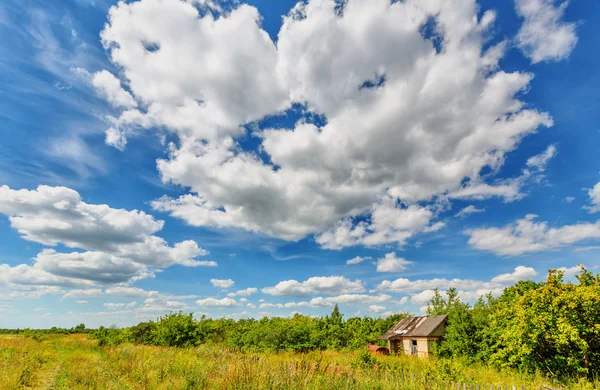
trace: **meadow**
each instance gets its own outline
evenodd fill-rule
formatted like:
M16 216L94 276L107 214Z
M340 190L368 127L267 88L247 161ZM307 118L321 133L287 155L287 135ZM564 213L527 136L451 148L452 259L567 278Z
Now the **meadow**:
M400 356L374 356L361 351L331 351L252 353L236 351L227 347L211 345L181 348L124 344L113 346L100 346L98 341L82 334L67 335L45 335L37 337L28 337L21 335L0 335L0 390L23 389L241 389L428 389L457 388L458 383L480 384L489 389L490 385L521 389L556 388L542 376L509 371L498 371L479 364L465 364L455 359L424 359ZM574 381L564 388L577 389L600 388L600 384L583 380Z

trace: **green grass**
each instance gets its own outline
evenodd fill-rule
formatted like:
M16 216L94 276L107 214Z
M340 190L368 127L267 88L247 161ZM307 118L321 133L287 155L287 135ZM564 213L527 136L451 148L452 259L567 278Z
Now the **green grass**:
M45 336L37 340L21 337L0 337L0 389L236 389L444 389L456 382L491 385L515 385L519 388L536 389L548 383L545 378L511 372L501 373L484 366L469 366L458 361L389 356L373 356L358 352L338 352L328 351L299 354L293 353L241 353L217 346L203 346L192 348L175 348L125 345L99 348L96 340L90 340L85 335ZM585 389L600 388L597 384L581 382L568 386L573 389Z

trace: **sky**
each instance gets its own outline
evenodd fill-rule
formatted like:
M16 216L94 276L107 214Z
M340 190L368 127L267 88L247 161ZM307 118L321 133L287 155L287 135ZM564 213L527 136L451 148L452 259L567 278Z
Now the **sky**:
M600 269L600 160L597 152L600 141L600 3L592 1L513 0L505 2L486 0L321 0L293 1L145 0L118 2L106 0L5 0L0 5L0 328L131 325L179 310L199 316L238 318L328 314L337 303L345 316L383 317L405 311L423 313L434 289L456 288L467 303L489 293L496 296L517 280L543 281L549 269L561 268L572 281L580 263L592 271Z

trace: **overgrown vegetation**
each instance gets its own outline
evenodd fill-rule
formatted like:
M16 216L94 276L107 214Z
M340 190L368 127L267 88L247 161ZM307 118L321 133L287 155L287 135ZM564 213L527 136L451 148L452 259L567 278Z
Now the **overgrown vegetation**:
M552 378L582 377L595 378L600 375L600 276L582 268L577 277L578 283L564 282L562 271L551 270L545 282L521 281L505 290L498 299L491 296L479 299L475 305L470 306L459 299L456 289L448 289L445 299L437 289L429 305L427 313L431 315L448 314L445 339L436 347L436 353L442 357L464 358L470 361L482 361L501 369L512 368L530 372L541 372Z
M428 389L456 389L458 383L503 386L514 385L518 388L538 389L543 385L555 386L541 375L531 375L511 370L497 371L479 363L466 364L459 359L420 359L398 356L373 356L361 351L313 351L304 353L288 352L261 353L236 351L226 346L205 344L197 347L181 348L149 346L127 344L99 347L97 340L88 339L85 335L46 335L41 342L17 335L0 336L0 390L37 389L76 390L113 389L117 390L136 389L314 389L322 390L333 389ZM569 389L584 390L598 385L581 381L570 381Z
M364 348L369 341L375 340L401 318L410 314L404 313L385 318L351 318L345 322L337 306L330 315L318 318L297 314L290 318L241 319L237 321L230 319L215 319L203 317L197 321L193 318L192 314L172 313L159 318L155 321L144 322L132 327L123 329L113 329L101 328L91 333L91 337L99 339L100 345L116 345L128 342L136 344L159 346L185 347L201 345L206 343L223 345L239 351L264 352L276 352L280 351L301 352L316 350L331 350Z
M600 371L600 277L582 268L576 283L564 282L561 271L551 270L545 282L522 281L508 288L499 297L483 296L473 305L462 302L456 289L451 288L444 294L436 290L426 312L431 315L448 314L446 335L434 348L436 358L422 364L429 365L428 378L437 380L472 381L478 377L471 370L476 367L490 377L488 384L500 382L491 373L512 378L513 384L525 381L532 383L541 379L554 383L576 385L580 388L595 388ZM298 359L306 365L297 373L328 356L336 356L347 366L362 372L372 370L383 379L390 377L404 371L416 361L397 357L376 358L364 352L367 342L375 340L408 312L385 318L351 318L345 321L337 306L330 315L318 318L300 315L288 318L243 319L239 320L203 318L197 320L190 314L174 313L124 329L102 327L89 333L90 338L99 340L94 344L105 349L96 350L87 340L86 348L112 356L117 347L120 353L145 354L149 347L175 347L187 355L192 348L199 351L225 351L233 360L248 356L280 362L275 357L311 356L317 360ZM42 343L54 342L57 333L71 334L90 331L83 324L68 330L20 331L33 342ZM316 370L325 383L341 379L340 384L374 383L355 375L328 377L329 373ZM208 383L210 375L198 367L192 369L203 373L191 380L193 389L199 383ZM247 373L247 375L262 375L266 383L288 383L280 378L267 380L265 374ZM31 381L32 367L29 372L22 372L22 381ZM161 353L177 353L170 349L160 349ZM0 349L0 357L6 357L7 351ZM339 351L340 355L329 355L332 351ZM239 364L251 364L243 358ZM197 361L197 365L201 366L209 363ZM388 388L377 383L376 388ZM339 372L350 372L345 368ZM170 375L161 371L160 375Z

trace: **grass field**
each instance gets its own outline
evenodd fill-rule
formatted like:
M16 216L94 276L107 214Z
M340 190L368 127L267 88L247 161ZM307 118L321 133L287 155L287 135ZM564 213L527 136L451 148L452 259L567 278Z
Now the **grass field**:
M374 357L358 352L314 352L303 354L286 353L266 354L237 353L217 346L205 346L184 349L126 345L111 347L99 347L96 340L90 340L84 335L57 336L33 339L20 336L0 336L0 389L205 389L428 389L445 388L453 382L464 382L491 385L515 385L519 388L536 389L548 382L544 378L510 373L503 374L486 367L467 367L456 362L431 359L427 360L407 357ZM598 388L587 382L568 387L575 389Z

